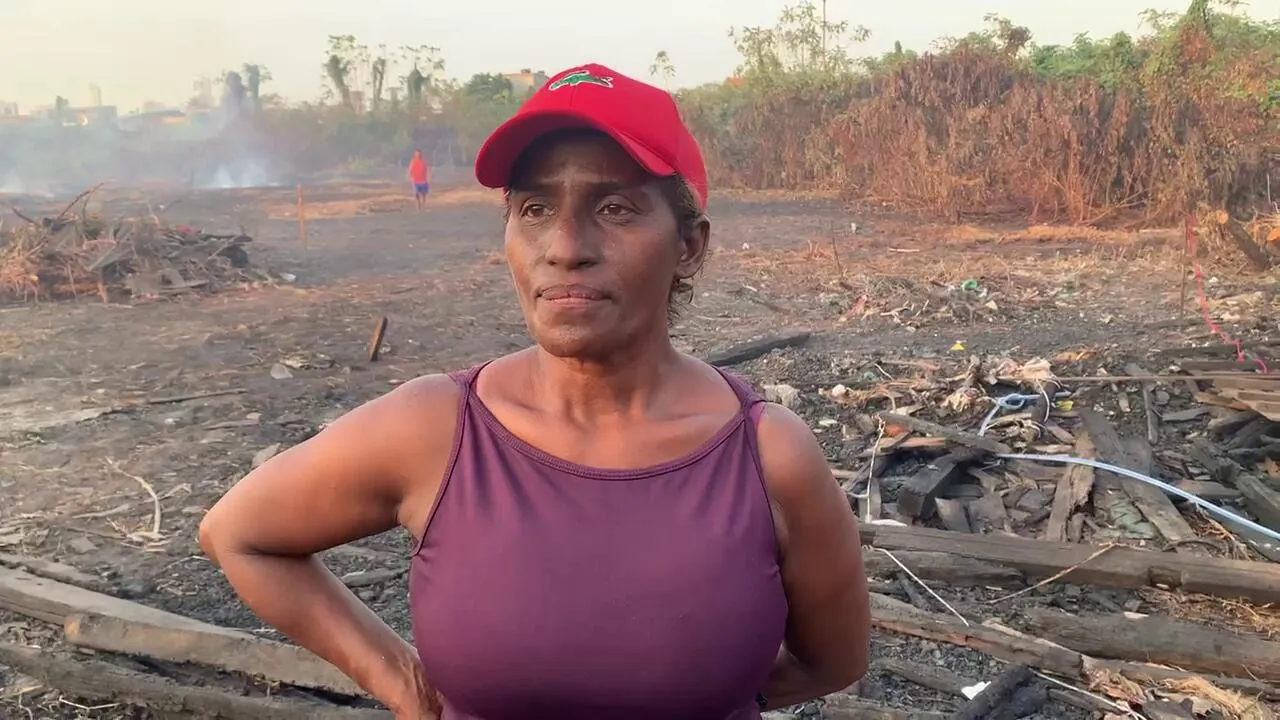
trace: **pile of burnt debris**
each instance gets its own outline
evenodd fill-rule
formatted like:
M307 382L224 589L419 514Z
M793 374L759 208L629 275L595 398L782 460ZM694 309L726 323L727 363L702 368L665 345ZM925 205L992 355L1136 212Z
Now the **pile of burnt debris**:
M52 216L32 218L15 209L15 221L0 224L0 301L27 302L96 295L105 302L116 296L137 300L213 291L228 284L268 281L271 277L252 263L247 247L253 238L242 232L215 233L180 225L168 225L159 216L106 218L86 211L90 190Z

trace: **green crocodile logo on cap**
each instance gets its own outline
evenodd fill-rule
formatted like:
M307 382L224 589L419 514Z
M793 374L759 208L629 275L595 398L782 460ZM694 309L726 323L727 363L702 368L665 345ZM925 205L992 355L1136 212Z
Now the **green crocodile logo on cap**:
M548 87L548 91L554 91L566 87L573 87L584 84L595 85L606 88L613 88L613 78L597 75L585 70L579 70L570 73L551 83Z

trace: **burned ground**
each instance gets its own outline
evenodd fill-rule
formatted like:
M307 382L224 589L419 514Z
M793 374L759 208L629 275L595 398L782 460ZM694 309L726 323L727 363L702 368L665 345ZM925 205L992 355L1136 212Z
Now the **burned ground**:
M301 240L294 189L210 192L167 198L104 192L94 209L104 214L156 213L171 223L251 234L250 254L275 280L162 300L103 303L96 297L0 308L0 560L50 559L83 571L104 592L215 624L258 631L260 626L198 549L195 533L203 513L257 462L316 433L327 421L415 376L465 367L529 343L502 257L499 199L483 190L461 187L440 192L424 215L407 210L395 189L371 184L307 188L306 241ZM789 386L799 392L792 406L812 423L836 468L859 469L876 434L859 428L859 414L944 397L920 384L963 374L970 357L1049 360L1057 377L1122 373L1126 362L1163 372L1170 363L1153 359L1151 351L1220 341L1205 328L1193 287L1180 304L1181 232L1131 234L1049 228L989 229L931 224L825 198L750 196L720 197L713 205L715 252L673 334L681 347L701 357L790 329L815 333L803 347L784 348L732 368L760 384ZM939 585L933 588L962 614L997 615L1012 625L1030 608L1059 607L1074 611L1167 613L1168 601L1157 592L1051 585L991 608L1001 591ZM361 586L356 592L399 632L408 633L405 585L407 534L396 532L333 550L325 558L338 575L386 570L384 581ZM1277 279L1243 275L1234 267L1218 264L1206 273L1208 307L1234 334L1252 343L1276 342ZM0 715L7 717L147 717L146 711L85 705L0 668ZM883 632L876 640L876 657L943 667L969 680L994 680L1002 664L976 650ZM947 711L962 702L881 668L870 675L862 695L902 709ZM1136 385L1072 385L1074 405L1108 410L1124 435L1142 435L1143 412L1116 406L1119 395L1139 397ZM0 641L47 646L59 633L15 614L0 614ZM1191 407L1196 400L1182 382L1161 383L1162 412ZM921 460L905 459L883 482L886 503ZM365 357L372 330L382 316L390 325L377 363ZM870 392L859 402L837 402L835 386ZM976 406L945 421L972 426L986 406ZM1160 452L1186 441L1182 426L1163 435ZM1042 717L1071 717L1082 711L1051 703ZM1257 609L1255 627L1280 628L1277 618Z

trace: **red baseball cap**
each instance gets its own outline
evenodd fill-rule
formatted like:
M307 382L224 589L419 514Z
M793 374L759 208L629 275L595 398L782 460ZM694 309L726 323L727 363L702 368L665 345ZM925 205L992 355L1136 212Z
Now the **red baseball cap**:
M635 161L652 174L662 177L678 175L688 182L704 209L707 203L708 187L705 165L699 146L682 119L673 97L664 90L628 77L599 64L587 64L561 72L533 94L512 117L491 134L479 150L475 166L476 177L484 187L507 188L515 164L522 152L539 137L551 131L573 128L591 128L604 132L621 145Z

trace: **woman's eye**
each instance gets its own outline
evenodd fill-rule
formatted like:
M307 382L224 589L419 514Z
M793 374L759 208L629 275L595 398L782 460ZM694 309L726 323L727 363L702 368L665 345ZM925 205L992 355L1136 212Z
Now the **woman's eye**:
M522 209L522 214L526 217L540 217L546 214L547 210L546 206L540 204L532 203L527 205Z
M620 204L614 203L610 203L603 206L601 210L605 215L618 216L629 214L631 210Z

